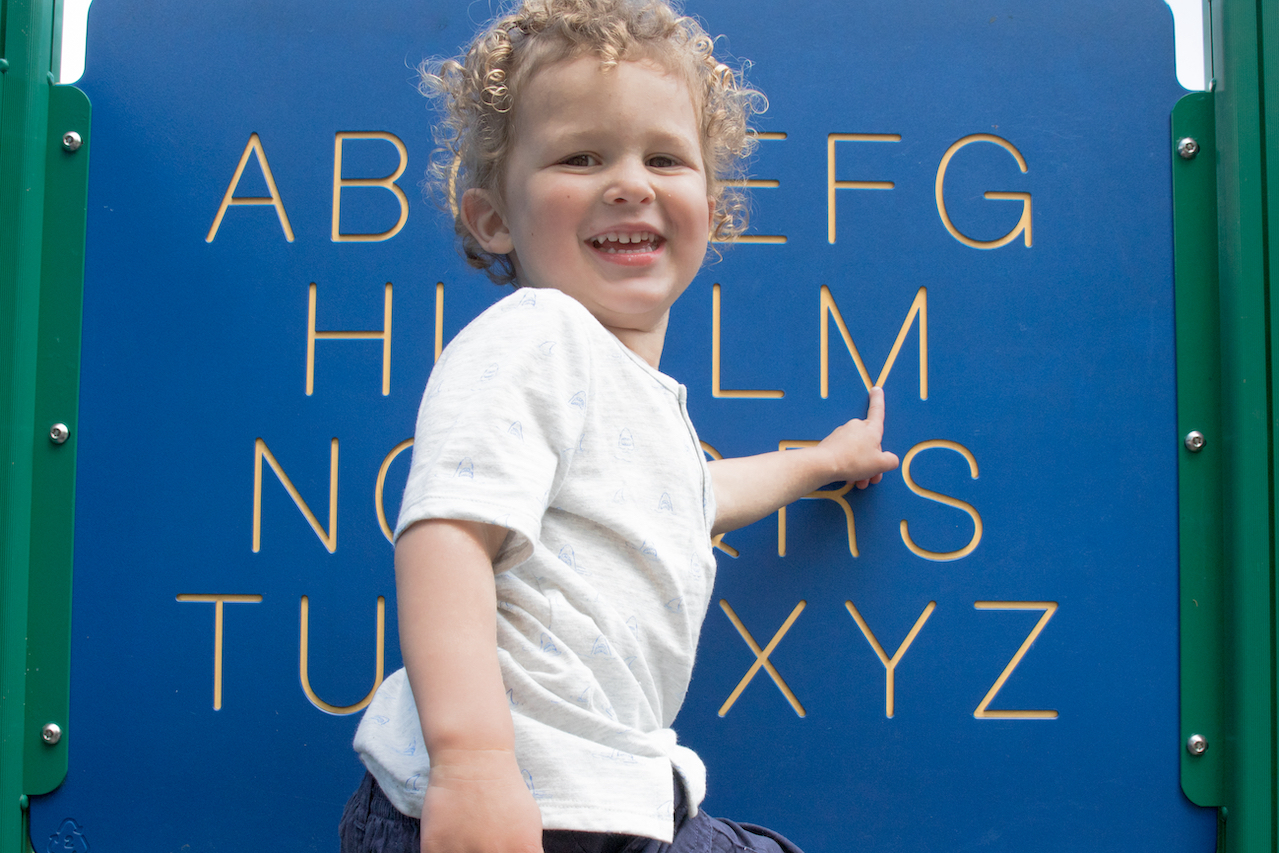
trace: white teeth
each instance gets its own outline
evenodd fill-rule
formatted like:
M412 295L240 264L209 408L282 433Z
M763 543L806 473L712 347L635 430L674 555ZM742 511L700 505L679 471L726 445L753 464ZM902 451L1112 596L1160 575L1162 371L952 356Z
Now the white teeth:
M651 243L656 240L656 235L652 232L643 231L623 233L610 232L592 238L591 242L598 249L603 249L610 253L616 253L617 250L608 244L626 245L631 244Z

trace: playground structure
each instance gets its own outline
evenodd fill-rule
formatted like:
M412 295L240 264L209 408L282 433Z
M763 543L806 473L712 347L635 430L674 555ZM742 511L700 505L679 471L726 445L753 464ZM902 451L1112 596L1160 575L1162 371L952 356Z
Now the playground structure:
M1072 21L1022 3L989 14L932 32L815 1L809 13L866 26L815 39L822 47L855 41L869 83L813 82L805 44L721 3L691 8L758 65L751 78L770 95L755 172L756 228L697 278L675 313L665 370L684 382L708 453L738 454L803 443L833 418L853 416L867 384L888 385L890 445L906 464L882 492L859 496L836 485L720 543L720 578L694 685L677 727L708 758L714 798L819 850L951 847L985 838L993 849L1134 849L1162 826L1187 850L1274 851L1279 833L1274 396L1269 266L1279 193L1273 126L1279 113L1279 10L1260 0L1213 0L1211 91L1176 97L1163 3L1087 4ZM427 39L379 42L394 16L324 6L314 33L292 44L287 26L230 2L221 13L156 15L157 33L200 32L168 76L132 12L100 0L105 25L83 90L56 84L59 13L55 0L4 0L0 29L0 336L5 341L0 596L0 834L4 849L207 845L291 838L298 830L253 812L253 801L301 794L306 847L335 836L334 792L353 786L356 760L342 747L365 695L397 661L387 542L413 408L438 347L498 294L462 272L437 217L413 192L431 143L403 51L449 52L472 26L457 6L399 11ZM1098 22L1155 45L1148 63L1100 40ZM866 811L864 834L838 836L826 812ZM753 796L764 783L794 793L760 816ZM204 77L219 53L234 58L223 79ZM213 777L182 799L193 766ZM342 74L317 75L316 46ZM341 776L320 790L304 777Z

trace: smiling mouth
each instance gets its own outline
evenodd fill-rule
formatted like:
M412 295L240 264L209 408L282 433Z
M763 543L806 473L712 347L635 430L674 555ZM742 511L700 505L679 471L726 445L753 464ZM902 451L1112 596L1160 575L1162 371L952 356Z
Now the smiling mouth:
M659 235L645 231L624 233L614 232L599 235L587 241L596 249L609 254L637 254L651 252L660 247L666 241Z

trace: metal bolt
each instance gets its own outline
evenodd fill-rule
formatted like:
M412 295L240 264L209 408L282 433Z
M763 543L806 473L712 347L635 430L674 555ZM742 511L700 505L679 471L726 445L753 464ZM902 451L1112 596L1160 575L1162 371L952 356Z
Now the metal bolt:
M41 733L42 740L48 745L55 745L61 740L62 734L62 730L56 723L50 722L43 727Z
M69 131L62 136L62 147L69 152L74 152L80 148L82 144L82 137L75 131Z
M1193 430L1186 434L1184 441L1185 447L1191 452L1198 452L1206 445L1206 438L1199 430Z
M1196 756L1204 754L1208 748L1208 742L1204 737L1198 734L1193 734L1188 739L1186 746L1189 753Z
M1178 142L1177 149L1178 153L1182 158L1187 160L1195 158L1200 149L1199 143L1194 139L1190 137L1185 137Z
M52 425L49 431L49 440L55 444L62 444L66 442L69 437L69 427L65 424L60 422Z

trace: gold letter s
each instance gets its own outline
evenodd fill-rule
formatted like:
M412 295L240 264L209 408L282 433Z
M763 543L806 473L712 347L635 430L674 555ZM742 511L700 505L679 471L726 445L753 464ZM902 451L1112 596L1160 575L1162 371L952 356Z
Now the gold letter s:
M903 518L900 523L900 532L904 543L911 552L922 558L935 561L948 561L960 559L971 553L980 542L983 530L982 520L976 509L966 502L918 486L911 477L910 466L916 455L921 451L933 448L946 448L961 454L968 462L972 479L978 478L978 467L974 456L968 449L953 441L937 439L919 443L908 451L902 463L902 476L908 488L916 494L934 501L962 510L970 516L975 526L972 538L968 544L959 550L948 552L932 552L919 547L909 535L907 521Z

